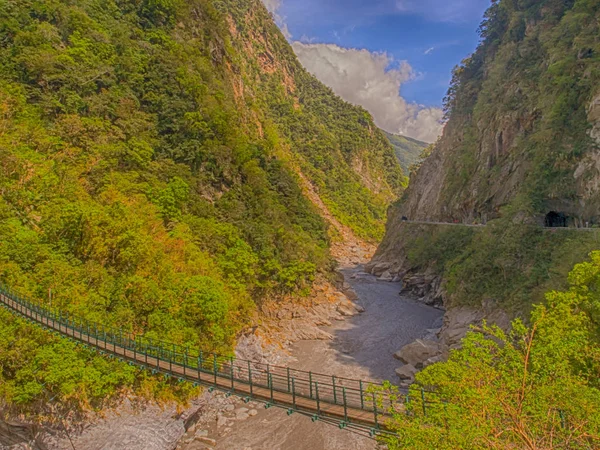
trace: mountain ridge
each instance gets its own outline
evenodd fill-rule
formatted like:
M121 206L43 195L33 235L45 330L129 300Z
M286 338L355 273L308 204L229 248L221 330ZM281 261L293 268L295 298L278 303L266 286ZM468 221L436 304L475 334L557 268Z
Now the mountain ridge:
M307 179L332 216L362 240L377 240L383 233L386 208L407 184L388 142L365 110L347 104L304 70L264 6L259 0L129 1L76 0L67 4L59 0L19 1L0 7L0 160L0 281L26 296L94 322L122 328L124 332L227 353L262 301L308 294L315 279L331 277L335 265L329 248L339 237L304 191L303 177ZM43 416L54 406L74 411L100 409L129 391L163 402L184 401L196 392L192 387L165 382L56 339L0 311L0 401L4 410Z
M600 77L600 48L597 40L599 7L593 2L517 2L503 0L494 3L486 13L480 32L482 40L477 50L454 70L453 81L446 99L447 123L442 136L411 180L401 199L390 210L386 235L376 254L372 265L388 264L391 271L411 280L417 292L426 292L428 299L451 308L463 306L486 310L482 304L490 301L514 317L526 314L533 304L543 301L546 290L565 287L568 271L577 263L585 260L596 244L590 233L567 235L543 232L548 213L563 213L571 227L598 224L600 171L597 163L600 145L595 132L598 128L598 81ZM486 229L474 232L404 224L401 217L434 222L487 223Z
M405 174L409 174L411 166L415 165L421 162L423 152L430 144L402 135L390 133L384 131L388 139L394 148L396 155Z

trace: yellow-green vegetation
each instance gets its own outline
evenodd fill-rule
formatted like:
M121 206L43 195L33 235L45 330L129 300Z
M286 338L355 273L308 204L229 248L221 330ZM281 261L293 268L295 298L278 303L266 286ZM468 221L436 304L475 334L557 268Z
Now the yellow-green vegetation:
M578 231L563 229L546 229L533 225L515 224L509 219L501 219L490 222L486 227L479 228L404 224L400 234L409 265L416 271L432 270L442 275L445 282L446 307L466 305L479 307L483 299L492 299L497 306L514 315L526 314L534 303L542 302L547 290L564 288L566 277L573 265L585 259L590 252L600 247L600 230Z
M417 375L417 382L411 388L408 412L393 415L392 427L399 437L386 439L390 449L540 449L591 449L600 447L600 252L593 252L589 262L578 264L569 276L570 289L563 291L552 291L547 294L545 304L534 307L528 326L517 320L508 334L495 327L484 327L468 334L461 349L452 351L448 361L430 366Z
M303 70L259 0L214 1L210 0L78 0L0 1L0 281L16 291L88 320L117 327L134 336L139 334L226 353L259 299L300 291L309 287L317 272L331 269L327 225L302 191L296 170L299 166L340 220L371 240L381 234L386 207L405 181L388 143L364 110L348 105ZM107 362L3 313L0 322L0 402L22 412L35 412L49 402L65 402L72 408L97 406L129 388L160 399L185 398L186 389L168 386L120 364ZM374 171L385 174L377 186L367 183Z

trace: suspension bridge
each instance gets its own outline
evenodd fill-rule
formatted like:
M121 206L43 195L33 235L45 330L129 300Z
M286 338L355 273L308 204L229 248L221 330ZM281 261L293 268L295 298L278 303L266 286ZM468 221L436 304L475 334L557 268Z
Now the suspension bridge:
M371 437L381 433L390 433L386 428L386 421L394 411L405 411L407 396L391 394L379 383L304 371L209 353L139 336L132 338L120 330L72 316L20 297L6 288L0 287L0 305L25 319L61 336L91 348L108 357L121 359L131 365L184 382L219 390L231 395L236 395L247 401L254 400L264 403L265 408L278 407L285 409L288 414L299 413L310 417L313 422L322 421ZM420 399L424 412L427 401L424 390Z

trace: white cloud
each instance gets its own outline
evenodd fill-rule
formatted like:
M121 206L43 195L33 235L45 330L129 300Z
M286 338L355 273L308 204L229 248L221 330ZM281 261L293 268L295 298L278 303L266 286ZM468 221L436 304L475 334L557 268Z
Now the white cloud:
M268 11L274 14L276 14L279 9L281 6L281 0L262 0Z
M367 50L347 49L331 44L306 44L296 41L292 45L301 63L322 82L332 88L335 93L347 101L362 106L372 114L377 125L386 131L405 135L428 142L434 142L441 132L443 113L440 108L431 108L408 102L400 95L400 87L415 76L411 66L404 61L389 68L395 61L385 53L372 53Z
M435 49L435 47L431 47L427 49L424 53L424 55L428 55L434 51Z
M261 0L267 9L272 15L275 21L281 30L286 39L291 40L292 36L289 30L284 17L281 16L278 12L282 4L282 0Z

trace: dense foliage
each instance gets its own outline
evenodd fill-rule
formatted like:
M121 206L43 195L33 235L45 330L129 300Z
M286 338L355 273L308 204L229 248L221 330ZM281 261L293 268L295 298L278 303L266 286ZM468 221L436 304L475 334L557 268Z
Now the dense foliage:
M592 449L600 446L600 280L600 252L593 252L590 261L577 265L569 276L570 290L548 292L545 305L535 306L528 327L517 319L509 335L496 327L486 327L468 334L461 349L452 352L448 361L430 366L417 375L417 383L412 386L412 401L408 408L409 414L394 414L393 427L400 438L387 440L390 448L439 449L542 449ZM420 389L427 391L424 397L427 401L424 409Z
M456 68L446 101L447 123L443 137L433 146L431 156L423 163L399 208L412 202L423 216L442 221L487 222L486 228L474 234L451 229L401 232L401 242L414 270L425 270L432 265L444 277L449 305L481 305L482 301L492 300L497 306L513 312L526 313L533 303L541 301L546 290L560 287L571 267L599 246L597 232L568 232L541 230L546 214L551 211L562 211L580 226L587 224L598 226L600 222L599 172L596 163L599 145L591 138L588 111L593 99L599 95L600 77L600 2L585 0L499 0L493 1L480 28L481 42L476 51ZM426 197L426 192L436 192L440 195ZM395 242L388 242L387 247L393 250Z
M526 317L533 303L540 303L548 290L564 288L566 278L573 265L585 259L586 255L600 246L600 230L578 231L563 229L544 229L538 226L513 222L509 219L498 219L481 228L420 226L415 224L404 224L401 233L408 262L413 270L422 271L432 270L442 275L444 282L446 307L451 307L468 305L477 308L481 306L483 300L493 300L494 304L512 315Z
M123 327L123 331L226 352L260 298L295 292L310 285L316 273L331 268L327 225L304 194L299 169L318 187L334 215L369 239L380 235L386 206L405 182L390 147L367 113L343 102L301 68L260 1L102 0L17 0L0 5L0 281L16 291L92 321ZM119 386L132 386L146 392L143 376L62 343L3 313L0 323L0 348L21 350L1 352L0 399L22 408L53 400L86 407L117 392ZM373 168L386 175L376 186L367 184ZM356 163L369 160L361 174ZM178 396L155 392L160 397Z
M543 216L550 208L559 206L571 215L585 216L587 220L600 220L597 211L599 203L598 193L591 189L582 189L581 181L597 175L593 169L583 175L576 173L584 168L581 164L597 148L588 134L590 127L587 119L588 107L593 98L599 94L598 87L600 81L599 4L594 0L494 0L480 28L482 41L476 52L455 69L451 86L446 99L446 112L449 119L448 128L461 130L461 139L450 149L452 156L443 200L447 202L458 199L471 202L470 207L489 215L496 215L498 185L502 183L515 184L509 200L513 200ZM578 200L583 196L597 208L582 211ZM491 154L486 162L478 160L482 152Z

